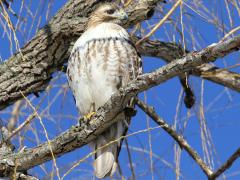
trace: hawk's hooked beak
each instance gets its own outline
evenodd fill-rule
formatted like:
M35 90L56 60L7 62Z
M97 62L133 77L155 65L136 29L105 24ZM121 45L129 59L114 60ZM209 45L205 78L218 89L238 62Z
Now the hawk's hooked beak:
M122 20L127 20L128 19L128 15L127 14L124 10L120 10L117 14L119 19Z

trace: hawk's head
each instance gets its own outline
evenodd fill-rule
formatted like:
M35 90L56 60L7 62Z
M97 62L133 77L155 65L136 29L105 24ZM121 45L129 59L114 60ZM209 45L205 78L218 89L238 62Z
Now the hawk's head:
M91 15L88 22L88 27L93 27L99 24L104 22L108 22L118 24L122 24L122 22L126 20L128 17L126 12L121 8L114 4L108 3L106 4L104 4L97 8Z

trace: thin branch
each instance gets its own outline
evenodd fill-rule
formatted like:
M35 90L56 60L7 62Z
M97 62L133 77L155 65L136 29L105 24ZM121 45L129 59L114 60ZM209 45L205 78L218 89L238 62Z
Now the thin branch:
M15 129L12 131L7 140L9 140L13 137L18 133L26 126L36 117L36 112L34 111L26 120Z
M132 160L131 153L129 148L128 141L129 140L125 139L125 142L128 156L130 167L132 175L132 180L136 180L135 172L134 169Z
M19 112L22 106L22 101L20 100L16 102L14 106L11 114L11 118L8 120L8 123L7 128L10 133L11 132L16 128L16 124L19 116Z
M240 157L240 148L238 148L228 159L222 166L213 173L209 179L209 180L213 180L220 176L223 172L230 168L235 161Z
M154 35L152 34L158 30L156 29L159 29L163 24L171 15L182 2L182 0L178 0L168 12L160 21L150 32L136 43L136 46L138 46L152 35Z
M222 39L222 41L225 41L228 37L232 35L236 32L240 30L240 26L237 27L233 29L225 35Z
M149 116L160 126L178 143L180 147L187 151L188 153L196 162L201 168L205 174L209 177L211 176L213 172L212 171L204 162L200 157L196 151L192 148L182 136L177 134L174 129L169 126L163 119L158 116L153 108L145 104L145 103L138 99L136 103L137 103L138 106Z
M224 69L219 68L212 64L207 64L207 63L197 67L196 67L190 71L191 75L197 76L202 78L224 86L229 88L235 91L240 92L240 75L237 73ZM140 53L144 56L158 57L169 63L175 60L184 56L184 51L182 47L181 46L174 43L169 43L158 41L152 41L148 40L141 44L141 45L138 49ZM135 37L136 38L133 38L135 42L139 39Z
M56 159L52 150L51 143L49 139L49 136L46 129L44 124L42 120L42 118L39 114L37 109L36 109L25 95L21 92L22 95L28 104L32 109L34 111L34 115L36 115L39 120L42 127L44 131L45 136L47 140L48 146L50 150L53 161L54 166L55 166L58 179L60 180L60 176L59 171L57 164Z

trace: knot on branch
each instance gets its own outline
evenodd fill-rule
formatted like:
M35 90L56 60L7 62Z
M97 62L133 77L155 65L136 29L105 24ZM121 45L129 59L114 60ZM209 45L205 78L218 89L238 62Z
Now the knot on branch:
M9 177L10 174L14 172L14 166L15 166L13 161L10 159L4 159L0 160L0 177ZM0 157L2 156L1 154Z

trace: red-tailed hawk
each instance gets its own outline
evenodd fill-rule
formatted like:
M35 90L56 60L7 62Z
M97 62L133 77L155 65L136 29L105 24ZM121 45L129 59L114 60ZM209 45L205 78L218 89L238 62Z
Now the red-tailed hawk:
M118 91L119 88L125 86L142 72L141 65L141 59L138 54L134 45L131 41L128 33L120 24L127 18L127 14L119 7L113 4L104 4L95 10L91 15L88 22L86 31L82 35L76 42L73 48L69 61L67 73L69 84L75 98L77 107L81 114L82 115L86 115L97 110L101 106L105 104L114 93ZM110 144L107 148L98 150L95 156L94 168L96 177L101 178L113 175L117 166L117 160L121 145L121 140L117 143ZM130 118L123 112L120 119L106 131L97 138L91 145L95 150L120 137L126 133L127 128Z

